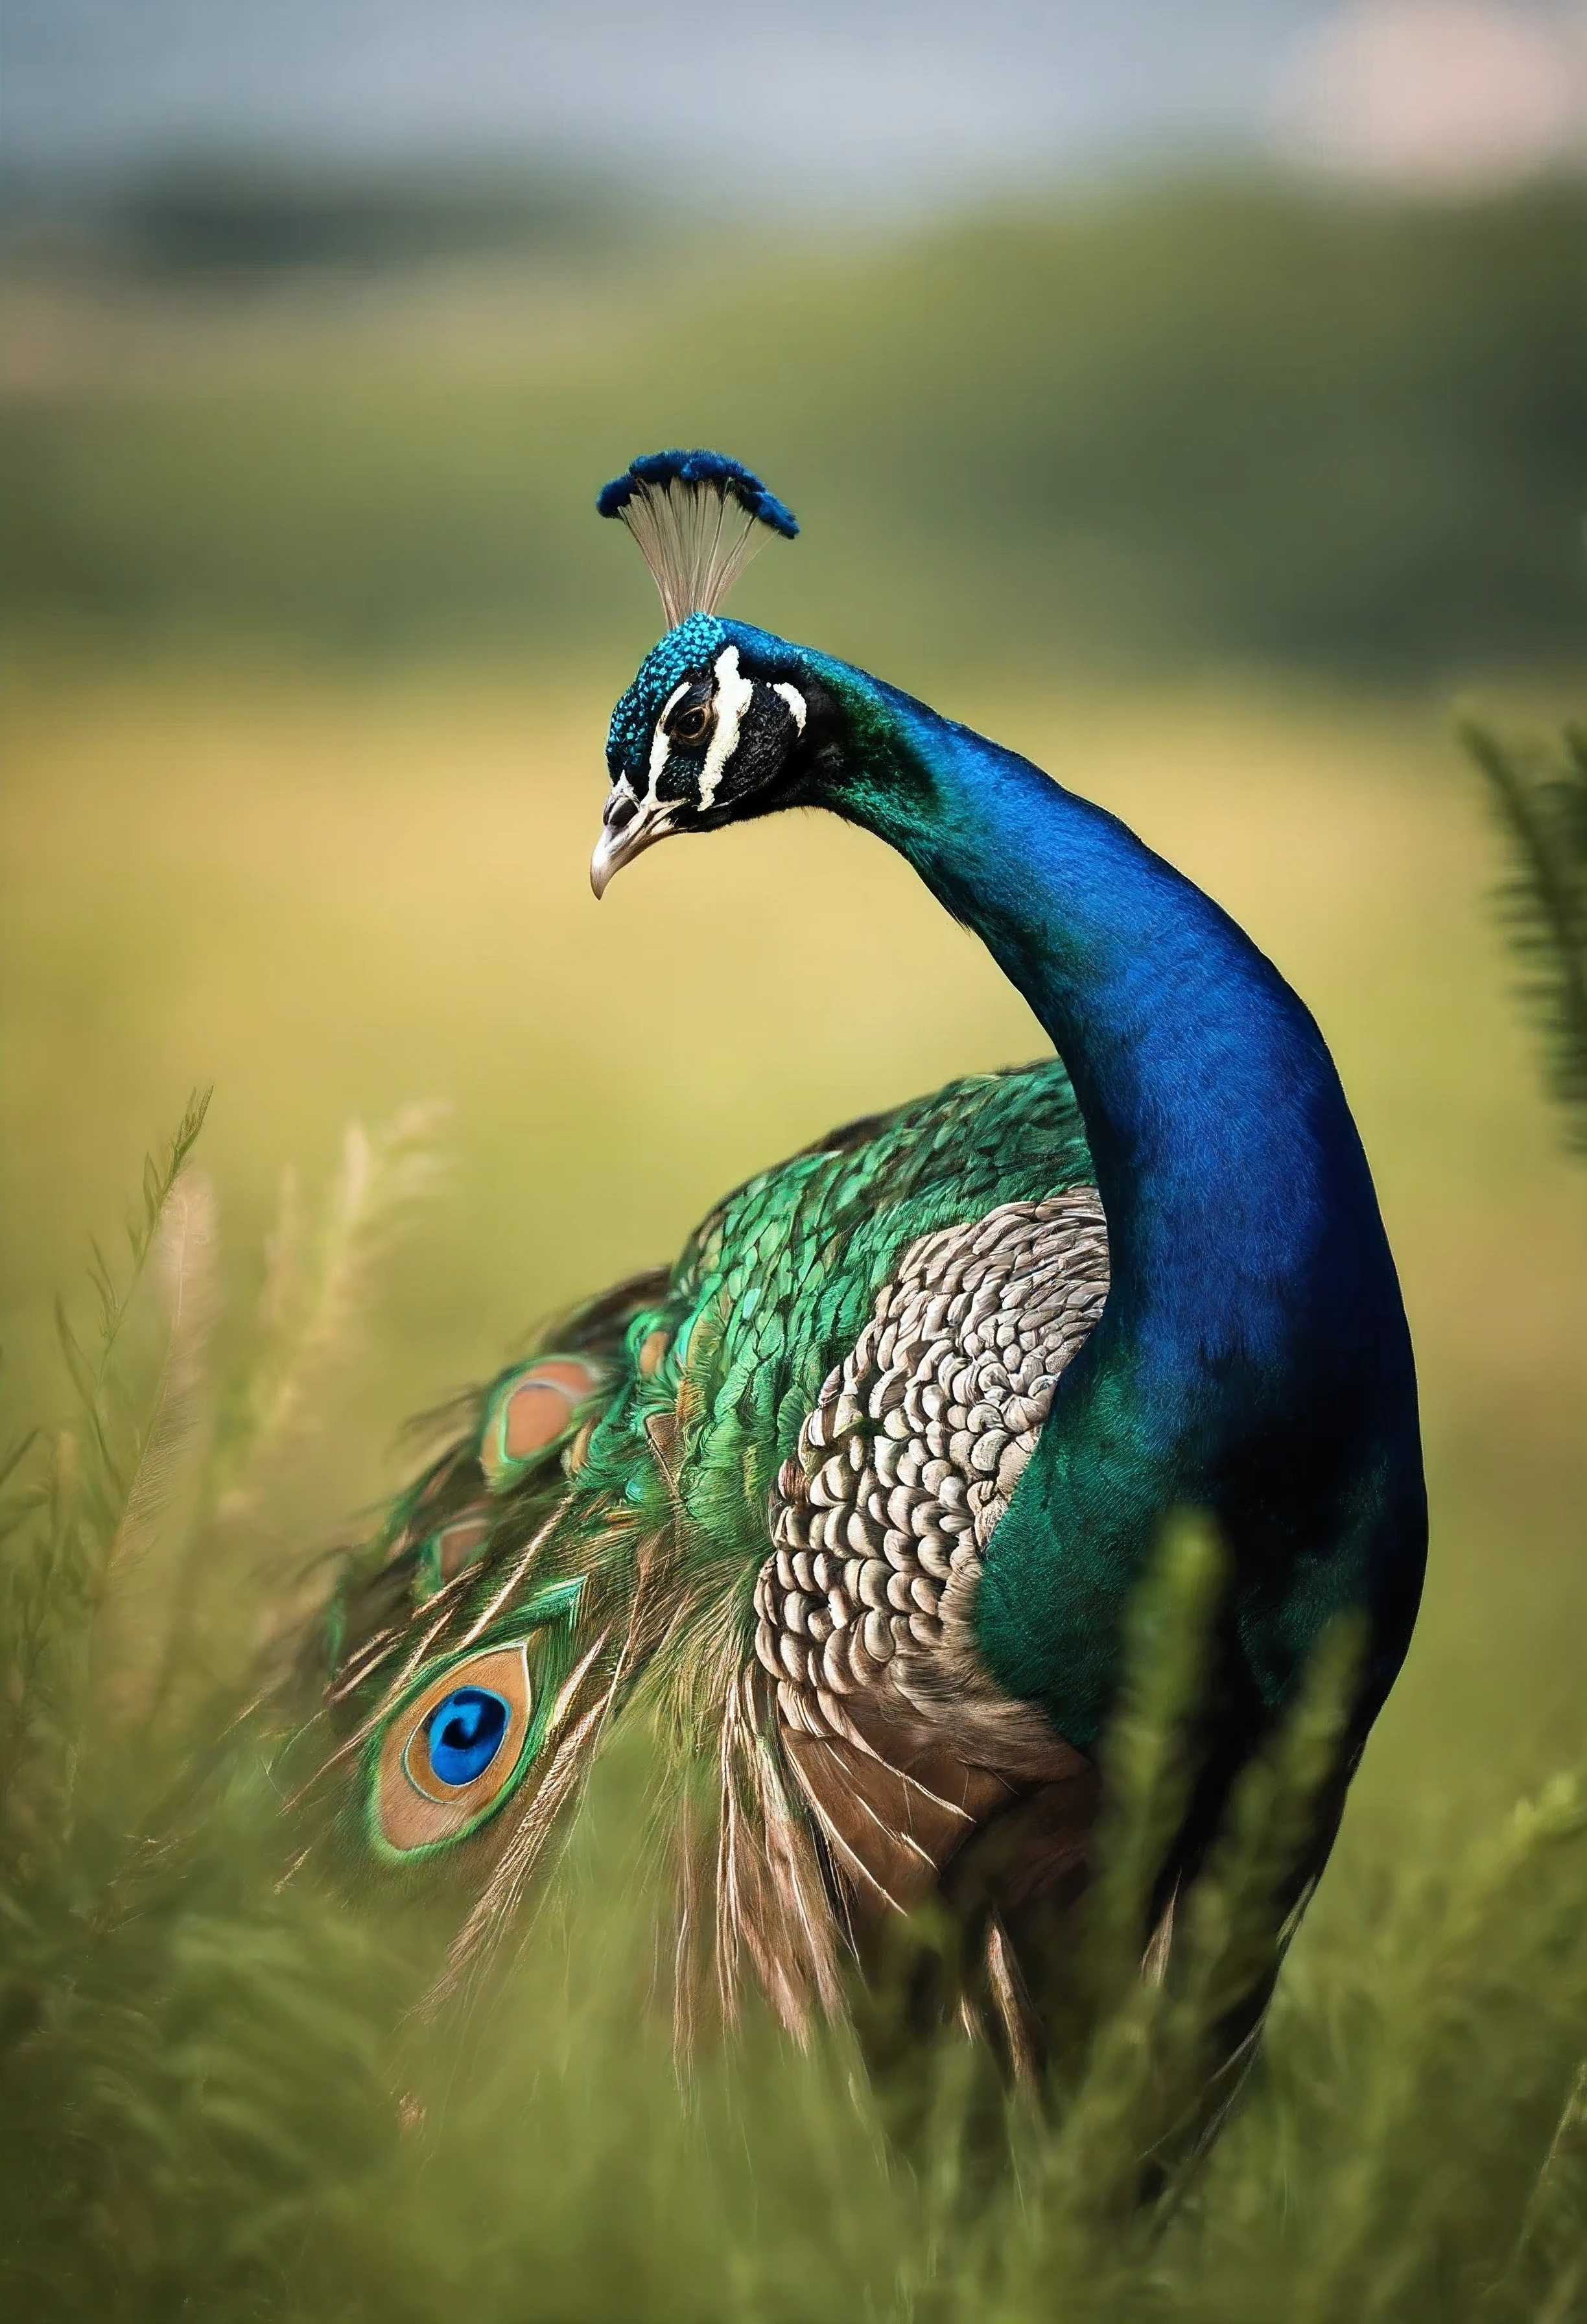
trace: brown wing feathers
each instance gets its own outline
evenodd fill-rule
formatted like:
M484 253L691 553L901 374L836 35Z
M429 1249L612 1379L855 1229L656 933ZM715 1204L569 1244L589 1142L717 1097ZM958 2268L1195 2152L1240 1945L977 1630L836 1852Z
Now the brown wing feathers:
M985 1985L1015 2066L1030 2061L1029 2014L1001 1913L1063 1895L1082 1882L1096 1796L1096 1771L1033 1711L1002 1696L982 1667L973 1637L974 1601L986 1546L1034 1446L1060 1374L1093 1328L1108 1290L1106 1232L1096 1194L1086 1188L1039 1203L1014 1203L909 1247L848 1359L831 1372L772 1494L773 1551L757 1580L755 1646L763 1711L821 1836L835 1908L852 1933L940 1895L949 1867L974 1863Z

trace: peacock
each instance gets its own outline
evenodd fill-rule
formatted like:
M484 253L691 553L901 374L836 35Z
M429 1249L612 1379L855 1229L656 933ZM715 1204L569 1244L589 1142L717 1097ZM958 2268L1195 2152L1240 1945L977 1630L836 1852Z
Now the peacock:
M1198 1771L1139 1936L1154 1974L1237 1773L1273 1734L1325 1630L1347 1613L1364 1637L1353 1711L1291 1890L1301 1904L1329 1851L1350 1775L1407 1651L1422 1584L1427 1523L1411 1340L1373 1183L1335 1065L1307 1009L1230 917L1117 820L1023 760L853 666L721 615L724 594L759 546L799 526L754 473L715 451L665 451L638 459L597 501L635 537L658 586L668 627L614 709L593 893L654 844L794 807L824 807L895 848L1028 1001L1057 1054L843 1126L725 1196L667 1268L622 1282L560 1320L457 1416L450 1440L350 1562L335 1598L324 1706L355 1848L408 1880L451 1876L463 1899L443 1987L473 1976L526 1904L539 1861L622 1713L638 1705L656 1722L664 1785L694 1802L677 1855L681 1950L730 2015L751 1983L794 2033L849 2010L896 1930L935 1914L956 1944L930 2009L968 2024L1014 2075L1039 2073L1052 2027L1050 1961L1086 1889L1105 1795L1098 1748L1118 1693L1127 1610L1171 1512L1205 1511L1228 1560ZM1228 2035L1230 2058L1247 2053L1271 1976ZM884 1030L889 995L851 996Z

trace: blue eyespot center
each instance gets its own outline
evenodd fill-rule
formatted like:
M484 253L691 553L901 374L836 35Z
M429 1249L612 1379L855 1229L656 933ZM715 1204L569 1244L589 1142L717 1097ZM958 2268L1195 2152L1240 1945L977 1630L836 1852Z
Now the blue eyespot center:
M431 1771L441 1783L460 1788L474 1781L490 1766L503 1745L509 1720L509 1704L500 1694L477 1686L463 1686L445 1697L425 1724Z

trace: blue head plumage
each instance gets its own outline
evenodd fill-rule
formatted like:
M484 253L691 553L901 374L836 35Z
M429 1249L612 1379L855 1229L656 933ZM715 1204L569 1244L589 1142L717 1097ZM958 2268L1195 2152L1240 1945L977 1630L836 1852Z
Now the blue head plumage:
M669 631L647 654L631 683L615 706L610 726L607 751L609 768L615 781L626 773L631 779L645 770L654 731L664 705L677 687L712 665L727 641L727 625L712 616L695 612Z

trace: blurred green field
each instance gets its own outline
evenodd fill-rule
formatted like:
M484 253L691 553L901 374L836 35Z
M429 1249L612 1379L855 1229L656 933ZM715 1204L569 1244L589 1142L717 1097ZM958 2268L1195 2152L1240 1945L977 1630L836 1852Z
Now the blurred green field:
M219 1183L233 1281L256 1268L283 1163L326 1177L345 1119L380 1120L409 1098L452 1102L454 1175L396 1277L344 1480L347 1508L391 1474L390 1436L403 1412L492 1365L531 1321L573 1296L669 1254L720 1191L837 1120L1041 1049L1036 1027L977 948L877 844L824 818L798 817L657 853L595 907L584 872L600 808L606 694L478 669L327 678L176 664L121 675L57 659L12 670L4 821L4 1340L14 1388L48 1364L50 1305L195 1083L216 1087L205 1163ZM1401 1266L1421 1364L1436 1528L1427 1606L1413 1656L1368 1766L1371 1798L1469 1801L1558 1758L1580 1733L1586 1608L1582 1191L1543 1105L1483 901L1495 865L1476 797L1436 705L1232 684L1087 696L960 686L939 698L1121 813L1243 919L1316 1008L1358 1110Z

